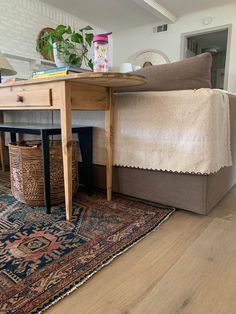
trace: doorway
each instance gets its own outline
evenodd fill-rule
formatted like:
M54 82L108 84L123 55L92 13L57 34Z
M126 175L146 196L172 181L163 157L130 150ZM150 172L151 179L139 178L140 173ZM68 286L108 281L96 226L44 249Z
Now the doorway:
M212 84L212 88L224 89L227 90L228 76L229 47L231 31L231 26L224 26L226 27L209 30L205 30L202 32L197 32L187 33L182 35L182 58L188 58L202 53L207 52L211 53L213 61L212 66L211 80Z

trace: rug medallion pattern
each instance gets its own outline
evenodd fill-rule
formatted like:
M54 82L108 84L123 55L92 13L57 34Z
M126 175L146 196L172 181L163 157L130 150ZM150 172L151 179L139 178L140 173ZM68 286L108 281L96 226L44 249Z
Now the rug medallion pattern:
M156 227L173 212L173 209L150 206L144 203L115 195L112 202L107 202L103 193L96 193L92 196L88 196L84 193L80 192L73 204L73 218L69 223L65 219L65 210L63 205L52 207L52 215L47 215L44 208L36 207L30 207L15 200L11 193L8 179L0 173L0 302L0 313L38 313L48 307L52 303L66 295L73 287L78 286L115 256L136 242Z

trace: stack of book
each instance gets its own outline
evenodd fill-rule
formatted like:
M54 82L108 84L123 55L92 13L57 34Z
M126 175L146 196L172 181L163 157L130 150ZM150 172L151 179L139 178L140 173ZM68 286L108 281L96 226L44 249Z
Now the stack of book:
M48 77L61 76L72 73L79 73L88 72L89 70L78 68L73 68L69 66L64 66L66 67L59 67L37 71L33 71L32 73L32 77L33 79L40 78Z

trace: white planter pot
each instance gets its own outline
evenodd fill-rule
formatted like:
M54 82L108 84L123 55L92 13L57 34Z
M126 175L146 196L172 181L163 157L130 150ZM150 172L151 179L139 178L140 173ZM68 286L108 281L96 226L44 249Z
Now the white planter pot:
M56 43L53 43L53 48L54 60L57 67L62 67L67 65L65 61L64 55L62 53L58 52L56 45Z

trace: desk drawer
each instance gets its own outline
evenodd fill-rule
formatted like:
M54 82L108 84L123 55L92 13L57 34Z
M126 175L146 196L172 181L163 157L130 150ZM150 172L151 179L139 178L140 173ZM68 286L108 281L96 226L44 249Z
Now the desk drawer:
M0 108L3 107L27 108L32 107L47 107L52 106L52 92L51 88L41 89L24 89L20 90L20 89L11 88L6 91L4 89L0 89Z

